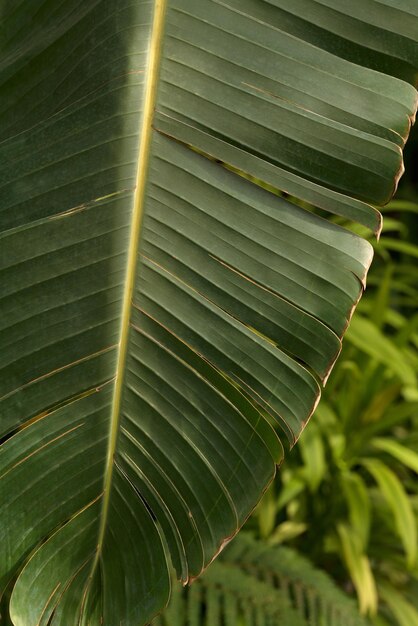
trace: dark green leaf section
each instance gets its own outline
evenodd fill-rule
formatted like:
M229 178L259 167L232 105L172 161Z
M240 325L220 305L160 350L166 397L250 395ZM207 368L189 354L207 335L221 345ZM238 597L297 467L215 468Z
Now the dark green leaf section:
M407 84L348 62L291 36L277 21L275 8L265 9L265 18L260 22L259 3L249 0L230 0L226 2L197 3L192 0L177 0L168 15L167 37L158 110L247 152L247 172L252 173L251 162L255 156L314 182L365 201L380 204L387 202L394 190L394 173L401 169L401 153L399 148L407 134L416 104L416 91Z
M164 604L170 590L162 539L149 510L121 469L115 469L107 532L96 577L88 584L97 546L120 330L120 320L137 164L138 142L153 3L147 2L66 1L0 3L2 55L0 71L1 95L1 165L0 170L1 278L1 391L0 514L1 520L0 593L24 566L13 591L10 610L14 624L34 625L83 623L134 624L145 622Z
M162 55L153 126L142 117L157 72L150 76L149 52L157 53L152 25L158 3L153 0L31 0L27 2L0 0L0 312L0 593L17 576L11 599L11 616L17 626L85 626L135 626L146 623L167 602L169 591L166 546L178 575L184 582L198 576L246 520L282 459L282 447L272 424L278 425L293 445L318 402L320 390L340 350L341 339L364 287L372 247L353 234L255 185L212 161L218 159L318 207L359 222L378 233L381 215L367 203L386 202L402 169L401 151L415 111L416 92L405 82L347 61L348 55L333 48L332 35L317 46L311 35L316 23L297 16L291 2L167 0ZM361 20L354 3L341 25L356 19L373 34L379 31L392 0L374 3L373 24ZM138 257L130 261L133 214L143 213ZM137 266L129 315L121 315L128 279ZM149 160L138 164L139 147L145 136L152 138ZM126 362L118 365L121 331L129 330ZM138 171L148 172L144 198L137 198ZM392 38L409 38L394 18ZM331 18L321 20L323 32L332 33ZM115 388L123 390L115 410ZM302 2L313 10L320 2ZM401 48L407 66L410 53Z
M94 554L97 531L97 521L100 515L100 502L93 502L74 516L33 553L20 574L13 593L10 610L12 620L17 624L32 624L34 615L38 615L38 624L47 626L53 616L53 623L65 625L84 608L90 611L90 619L99 620L103 614L110 625L123 621L134 624L142 623L159 610L160 596L166 593L167 582L165 557L161 550L156 549L160 540L156 527L142 501L136 496L131 485L120 473L115 472L112 502L109 518L109 525L113 530L106 535L99 578L100 588L94 589L86 599L83 592L90 572L89 566ZM145 568L148 573L159 572L155 579L151 574L146 577L141 574ZM113 601L114 597L119 599L118 604ZM141 596L141 604L136 600Z
M244 13L252 13L260 20L331 54L361 66L382 72L415 84L417 75L417 46L418 12L415 0L356 0L347 5L344 0L297 0L291 3L286 0L266 0L256 4L249 0L243 0L233 4Z
M418 10L415 0L353 0L349 4L342 0L297 0L291 4L285 0L267 0L266 4L277 7L276 18L278 24L285 24L285 29L297 37L301 37L312 44L350 61L394 76L416 84L418 51L417 35L418 23ZM263 2L257 10L264 12L267 8Z
M246 173L250 169L254 178L265 182L279 190L326 211L346 218L364 225L379 236L382 228L382 216L377 209L361 201L326 188L280 167L254 155L249 159L248 152L178 119L165 114L159 113L158 118L155 122L155 128L163 134L193 146L200 151L213 158L233 166L239 171Z

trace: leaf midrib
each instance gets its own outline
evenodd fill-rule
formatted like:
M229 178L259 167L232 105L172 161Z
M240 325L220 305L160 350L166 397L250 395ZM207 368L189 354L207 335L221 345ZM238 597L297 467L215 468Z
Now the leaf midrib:
M168 0L155 0L154 13L149 46L146 74L143 113L140 121L139 136L138 162L127 259L127 265L124 286L121 319L119 347L116 371L116 378L111 410L109 440L104 474L102 506L96 551L87 585L91 582L99 562L106 530L109 511L114 463L114 457L117 444L120 422L123 387L129 339L129 333L133 294L136 278L137 257L144 212L145 194L149 164L152 133L152 125L155 107L160 66L162 42L164 30L166 9Z

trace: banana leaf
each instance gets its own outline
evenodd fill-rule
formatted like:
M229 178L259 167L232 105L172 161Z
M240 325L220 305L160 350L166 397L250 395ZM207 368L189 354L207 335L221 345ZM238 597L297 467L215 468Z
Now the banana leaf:
M312 413L341 346L342 337L364 288L373 248L367 241L326 219L336 213L380 234L381 216L374 206L388 202L403 170L402 150L415 115L418 8L411 0L155 0L0 0L0 593L4 593L15 626L138 626L149 622L169 601L170 560L183 584L199 576L242 525L267 488L283 458L282 440L294 445Z

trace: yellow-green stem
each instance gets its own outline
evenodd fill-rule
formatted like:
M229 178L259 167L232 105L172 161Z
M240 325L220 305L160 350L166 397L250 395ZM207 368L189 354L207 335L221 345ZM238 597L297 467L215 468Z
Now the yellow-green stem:
M105 536L109 509L114 463L114 456L117 443L121 411L122 394L129 336L131 305L135 283L138 249L144 209L145 192L152 135L152 126L156 97L167 0L156 0L149 50L146 75L144 105L140 128L139 138L138 165L131 226L124 294L123 298L121 328L115 385L111 413L109 441L105 471L103 491L103 499L97 547L88 584L92 579L99 561ZM86 599L87 589L86 589L83 605Z

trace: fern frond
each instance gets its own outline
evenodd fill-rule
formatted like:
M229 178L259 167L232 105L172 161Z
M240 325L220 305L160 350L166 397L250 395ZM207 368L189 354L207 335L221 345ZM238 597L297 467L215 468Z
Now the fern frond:
M295 551L281 546L273 548L242 533L228 547L222 554L220 559L211 565L205 574L186 589L175 588L169 608L152 626L368 626L369 622L360 616L355 602L343 593L324 572L318 570Z
M189 589L182 592L178 587L174 592L172 600L168 608L161 618L153 622L153 626L181 626L213 626L307 626L305 622L292 607L287 597L281 590L277 589L245 572L238 566L224 562L214 562L203 577L194 582Z
M281 591L307 624L314 626L366 626L370 623L360 616L355 601L342 592L330 578L323 572L314 567L310 562L294 550L282 546L273 548L243 533L230 544L222 556L223 561L238 567L244 572L266 583L273 588Z

